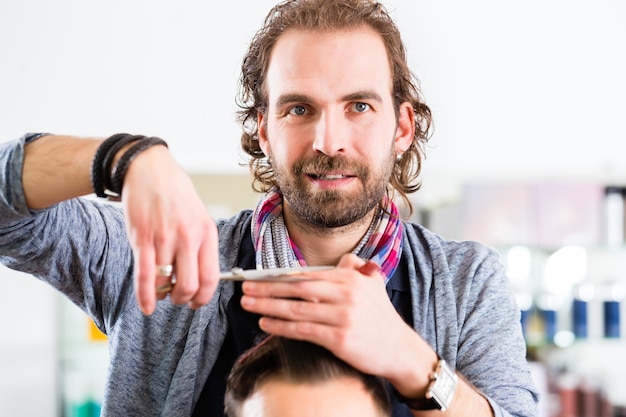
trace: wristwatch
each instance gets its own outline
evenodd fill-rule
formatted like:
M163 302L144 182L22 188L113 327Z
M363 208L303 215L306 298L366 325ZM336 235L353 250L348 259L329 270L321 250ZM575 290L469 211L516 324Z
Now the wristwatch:
M409 407L414 410L438 410L445 411L450 407L458 384L458 378L455 372L447 364L442 358L438 362L434 371L430 376L430 383L426 391L426 398L413 399L398 395L399 399Z

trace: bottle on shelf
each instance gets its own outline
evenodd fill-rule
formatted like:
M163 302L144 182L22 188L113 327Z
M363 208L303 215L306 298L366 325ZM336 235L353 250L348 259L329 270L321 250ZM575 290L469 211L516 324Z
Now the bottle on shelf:
M559 329L559 312L563 304L563 300L561 296L555 294L550 292L545 291L538 295L536 300L538 312L543 326L543 343L549 345L554 344L557 333Z
M624 217L625 213L624 202L624 194L625 190L623 187L615 186L608 186L605 188L604 203L604 222L603 226L604 236L604 244L610 247L618 247L624 244Z
M590 281L584 281L574 286L573 292L572 311L572 331L576 339L586 339L589 335L589 305L595 294L595 287Z
M614 279L610 279L601 284L600 289L602 301L604 337L614 339L621 337L621 305L626 295L626 285L621 281Z

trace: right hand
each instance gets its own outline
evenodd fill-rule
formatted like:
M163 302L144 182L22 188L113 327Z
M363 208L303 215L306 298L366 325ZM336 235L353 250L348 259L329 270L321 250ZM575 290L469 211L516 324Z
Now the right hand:
M169 295L174 304L188 304L193 308L199 308L211 299L219 279L219 268L217 228L198 195L189 177L173 158L165 146L155 146L139 154L128 168L122 192L122 200L127 220L127 231L137 264L137 272L135 276L135 288L140 307L145 314L150 314L154 311L157 299L165 299L166 293L156 293L156 286L164 284L168 278L157 277L156 265L173 264L176 282Z

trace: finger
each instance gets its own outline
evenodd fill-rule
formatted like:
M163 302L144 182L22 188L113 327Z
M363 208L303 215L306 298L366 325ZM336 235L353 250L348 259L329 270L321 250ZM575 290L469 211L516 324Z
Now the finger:
M143 244L138 246L135 252L135 257L137 264L137 272L135 278L135 290L139 305L144 314L149 315L153 312L156 304L155 287L155 276L156 272L154 248L152 244Z
M353 253L343 254L337 266L337 268L357 269L363 266L367 262Z
M338 342L340 338L340 331L332 326L324 324L312 322L295 322L272 317L262 317L259 321L259 327L268 334L299 340L304 340L325 347L330 350L338 346Z
M178 274L177 270L175 254L175 244L170 231L165 227L161 226L161 228L156 232L152 243L155 253L155 282L153 287L153 291L156 292L158 287L170 287L177 278Z
M371 276L380 275L381 267L376 263L370 260L369 260L357 269L359 272L365 275Z
M167 264L163 264L155 263L155 289L157 297L160 300L166 297L169 292L172 288L175 281L175 267L173 263Z
M307 321L332 325L337 325L345 321L349 321L347 318L348 311L333 304L313 302L312 301L276 298L257 298L244 295L241 299L241 304L244 309L250 312L266 316L292 321Z
M242 287L245 294L257 297L296 298L307 300L331 303L336 303L345 302L349 296L350 288L345 285L347 284L351 286L358 274L356 270L350 269L342 269L337 268L330 270L306 273L305 277L310 278L310 280L300 281L274 281L270 282L250 281L244 282Z
M244 294L255 297L262 298L283 298L300 299L319 302L326 302L331 303L336 301L341 296L336 293L338 284L334 282L326 280L314 280L316 281L268 282L244 282L242 287Z
M198 280L197 249L190 247L187 242L181 241L181 245L176 254L176 281L170 292L170 298L173 303L179 305L188 303L196 293L199 285Z
M190 307L196 309L208 303L212 297L219 281L219 267L217 235L217 231L214 224L213 224L200 248L198 255L198 270L199 288L195 295L191 300Z

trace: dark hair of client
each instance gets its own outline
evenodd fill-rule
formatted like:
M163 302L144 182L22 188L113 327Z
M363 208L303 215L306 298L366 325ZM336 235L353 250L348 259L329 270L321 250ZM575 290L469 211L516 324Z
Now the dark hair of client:
M371 396L381 416L389 416L391 412L390 402L385 383L381 378L361 372L337 357L326 349L313 343L274 336L270 336L265 339L242 355L232 368L227 381L225 400L225 412L228 417L238 417L240 408L246 400L252 396L263 384L269 381L278 379L295 384L309 384L322 383L344 377L353 378L361 381L365 389Z

